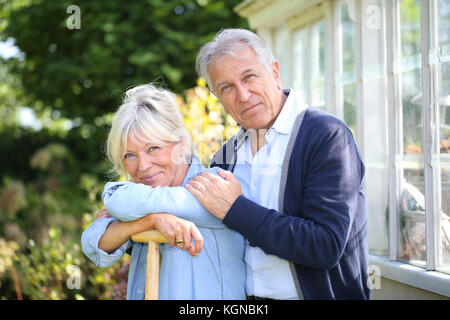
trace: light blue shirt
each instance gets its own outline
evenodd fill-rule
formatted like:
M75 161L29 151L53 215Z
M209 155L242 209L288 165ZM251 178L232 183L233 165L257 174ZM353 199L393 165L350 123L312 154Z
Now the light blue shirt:
M113 217L99 219L94 222L83 232L82 239L83 252L99 267L108 267L119 261L128 248L132 248L127 290L127 299L138 300L144 299L146 266L147 244L129 241L110 254L98 248L98 242L109 224L116 219L123 221L129 221L138 219L150 213L161 212L167 212L191 221L196 224L203 237L203 249L197 257L193 257L186 251L164 244L158 245L161 257L159 288L159 300L174 299L199 300L246 299L245 287L244 238L238 233L226 227L222 222L207 211L184 186L192 178L205 171L217 174L218 168L205 169L198 159L194 157L181 187L155 187L123 181L107 183L102 195L105 206Z
M265 136L267 142L253 157L248 137L238 151L234 174L241 183L243 195L263 207L279 211L278 205L281 171L285 153L296 117L304 108L300 104L294 91L290 89L290 94L272 127L268 130ZM246 264L246 290L248 295L252 295L276 299L298 299L298 295L288 261L273 255L268 255L258 247L251 247L246 240L245 260ZM277 241L275 236L269 235L273 237L273 241Z

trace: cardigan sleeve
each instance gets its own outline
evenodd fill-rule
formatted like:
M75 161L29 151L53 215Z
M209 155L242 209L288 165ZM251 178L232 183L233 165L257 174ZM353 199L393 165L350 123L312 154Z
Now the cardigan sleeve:
M315 135L302 135L303 139L297 139L290 161L288 179L286 186L284 210L298 210L287 214L271 209L265 208L242 196L236 200L224 218L224 224L239 232L248 239L250 245L259 247L268 254L273 254L298 264L325 270L331 269L339 260L345 248L353 220L359 211L358 201L363 182L363 167L356 144L351 133L345 125L339 125L327 130L314 129Z

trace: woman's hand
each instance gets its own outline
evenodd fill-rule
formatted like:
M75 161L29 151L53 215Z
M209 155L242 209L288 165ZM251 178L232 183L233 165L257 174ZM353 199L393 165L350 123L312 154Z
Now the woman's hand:
M203 245L203 238L195 224L191 222L166 213L157 213L148 215L140 219L147 219L148 225L154 227L148 230L155 229L157 230L168 239L169 246L173 247L175 246L181 249L186 250L193 256L198 256L202 249Z
M101 218L107 218L111 217L110 213L108 212L106 208L103 209L99 211L95 214L95 220L97 220Z
M203 245L203 238L195 224L191 222L166 213L154 213L143 217L137 220L128 222L114 221L109 225L99 242L99 248L107 252L111 252L115 250L128 240L134 234L155 229L168 239L168 243L171 247L175 246L182 250L186 250L193 256L198 256L202 249ZM105 208L95 214L96 220L105 217L111 217L110 213Z

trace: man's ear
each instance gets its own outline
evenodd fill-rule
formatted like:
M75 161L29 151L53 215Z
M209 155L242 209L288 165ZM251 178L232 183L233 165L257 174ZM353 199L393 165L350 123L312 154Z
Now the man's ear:
M279 69L279 65L278 61L275 60L272 65L272 74L277 84L279 90L280 89L281 91L282 87L281 82L281 78Z

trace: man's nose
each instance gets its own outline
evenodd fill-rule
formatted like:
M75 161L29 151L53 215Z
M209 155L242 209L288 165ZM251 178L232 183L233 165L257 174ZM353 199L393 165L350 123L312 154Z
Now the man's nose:
M237 84L236 86L238 98L240 102L245 102L249 99L251 94L249 90L246 86L241 84Z

